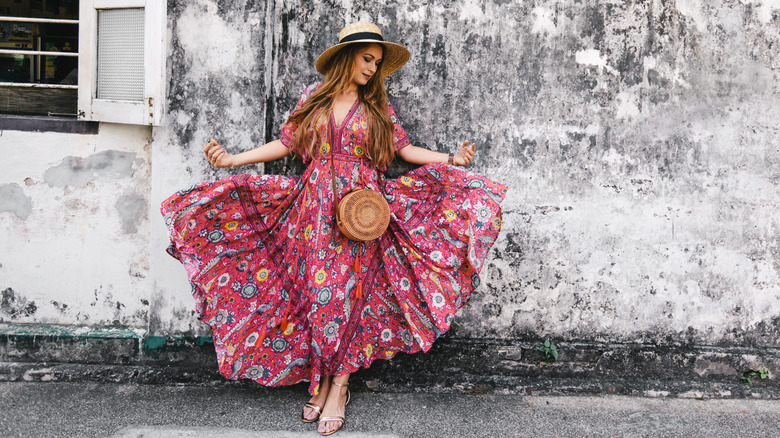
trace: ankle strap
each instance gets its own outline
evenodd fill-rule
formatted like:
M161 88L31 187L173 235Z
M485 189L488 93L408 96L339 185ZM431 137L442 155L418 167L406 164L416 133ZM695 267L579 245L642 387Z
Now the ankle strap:
M348 387L349 385L348 383L342 384L340 384L334 381L334 382L331 383L334 385L340 387Z

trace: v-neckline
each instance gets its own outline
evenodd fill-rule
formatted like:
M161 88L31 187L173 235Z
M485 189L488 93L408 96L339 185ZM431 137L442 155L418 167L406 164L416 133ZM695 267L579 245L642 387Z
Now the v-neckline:
M336 123L335 106L331 111L331 118L337 130L341 130L342 125L349 119L355 109L356 106L359 102L359 98L356 98L349 109L344 118L340 123Z

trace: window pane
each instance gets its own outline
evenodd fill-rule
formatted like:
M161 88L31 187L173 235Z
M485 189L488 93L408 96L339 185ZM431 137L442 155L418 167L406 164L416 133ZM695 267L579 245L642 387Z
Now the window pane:
M78 20L79 16L79 0L0 0L0 15L35 18L48 18L69 19Z
M97 72L97 99L103 99L139 101L143 99L144 75L144 8L135 8L133 9L107 9L98 11Z
M12 53L0 54L0 113L43 115L51 114L75 116L77 111L77 89L61 88L66 86L75 87L78 83L78 58L74 56L53 56ZM29 19L79 20L79 0L42 1L38 0L0 0L0 15L19 19L0 22L0 49L20 51L57 53L62 55L78 53L78 23L32 22ZM39 88L49 86L60 88Z

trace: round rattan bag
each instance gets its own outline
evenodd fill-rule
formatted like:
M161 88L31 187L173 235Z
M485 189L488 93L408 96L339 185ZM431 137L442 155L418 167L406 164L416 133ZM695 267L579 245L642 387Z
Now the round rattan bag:
M357 241L371 241L382 235L389 225L390 213L387 201L380 193L370 189L361 188L352 191L345 195L338 204L337 211L337 224L341 232L350 239Z

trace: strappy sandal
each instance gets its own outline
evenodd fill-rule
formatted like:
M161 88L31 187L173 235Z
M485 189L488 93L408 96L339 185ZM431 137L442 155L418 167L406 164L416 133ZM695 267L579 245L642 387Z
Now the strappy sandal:
M318 425L324 423L337 421L341 423L338 428L326 433L320 432L318 426L318 433L323 436L332 435L338 431L344 426L345 422L345 416L334 416L332 417L320 417ZM349 389L347 389L347 399L344 406L346 407L349 403L351 396ZM339 387L348 387L348 383L346 384L340 384L332 381L332 385Z
M318 420L320 415L321 415L321 409L323 408L313 403L307 402L304 406L304 410L302 413L302 421L305 423L312 423ZM311 419L307 419L305 413L305 408L309 408L313 410L317 415L315 418Z

